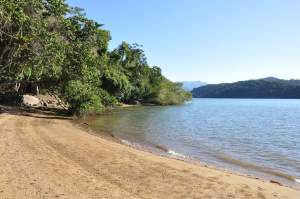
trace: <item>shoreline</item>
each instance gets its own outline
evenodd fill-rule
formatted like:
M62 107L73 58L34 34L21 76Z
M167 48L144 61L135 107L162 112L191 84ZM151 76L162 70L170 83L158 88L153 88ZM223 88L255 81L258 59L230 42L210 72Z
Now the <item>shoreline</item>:
M173 159L185 162L191 164L203 167L214 169L231 174L242 176L262 181L263 182L279 184L281 186L282 186L298 190L300 191L300 186L297 184L300 183L300 180L287 174L274 171L265 171L255 170L256 173L261 173L261 175L257 174L253 172L246 173L241 170L235 172L233 167L229 167L217 165L203 161L203 160L196 159L186 155L178 153L174 149L170 149L160 145L154 145L148 146L135 142L133 142L117 137L111 133L108 133L101 130L97 130L88 126L87 123L83 123L80 120L78 125L77 121L73 121L75 126L77 125L81 128L89 133L94 136L97 136L104 139L108 139L110 141L130 147L134 149L153 154L161 157ZM270 176L282 178L289 182L284 183L276 180ZM233 165L244 169L247 168L238 164ZM260 167L253 164L251 164L251 166ZM262 167L259 169L267 169ZM249 164L251 163L242 163L245 164Z
M93 135L119 143L129 147L163 157L168 158L174 159L186 162L191 164L208 167L214 169L229 173L247 177L254 179L260 180L264 182L270 182L298 190L300 190L300 180L296 176L292 176L286 173L279 171L275 171L270 168L265 167L254 164L250 162L243 162L232 158L228 156L225 156L222 158L224 162L219 164L214 164L204 160L191 157L185 154L178 153L175 149L170 148L160 145L153 143L144 144L127 140L117 136L112 133L105 132L105 130L98 129L90 126L89 122L91 118L85 119L74 120L74 124L79 126ZM120 109L139 106L141 105L131 105L127 106L122 106L118 108ZM94 117L91 117L93 121Z
M256 173L261 173L260 175L250 171L248 173L242 170L247 168L237 164L233 165L243 168L235 171L234 172L234 168L229 166L229 167L219 165L215 165L211 163L207 162L203 160L196 159L186 155L178 153L171 149L166 150L166 148L161 149L161 145L153 146L157 149L162 151L157 152L149 147L148 148L139 144L128 142L130 141L120 139L118 142L135 149L140 150L154 154L162 157L174 159L186 162L192 164L213 169L232 174L246 177L262 181L263 182L268 182L278 184L281 186L288 187L293 189L300 190L300 185L299 187L300 180L294 177L284 173L280 173L276 171L263 171L255 170ZM278 177L284 179L289 183L278 181L271 177ZM247 162L243 164L248 164Z
M1 132L0 141L0 151L2 155L0 159L0 174L1 178L0 187L0 196L10 198L51 198L55 197L66 198L93 198L97 197L116 198L124 197L129 198L181 198L186 197L195 198L296 198L300 195L300 191L298 190L245 176L231 173L206 166L197 165L184 161L180 161L172 158L159 156L155 154L140 150L103 138L77 126L70 120L64 120L43 115L33 114L24 116L24 115L5 113L0 115Z

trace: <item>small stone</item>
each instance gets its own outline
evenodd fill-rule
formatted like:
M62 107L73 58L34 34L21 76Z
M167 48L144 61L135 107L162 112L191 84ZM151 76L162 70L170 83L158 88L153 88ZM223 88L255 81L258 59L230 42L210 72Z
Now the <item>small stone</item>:
M40 103L40 101L37 97L29 95L23 95L23 99L22 101L24 105L29 106L38 106Z

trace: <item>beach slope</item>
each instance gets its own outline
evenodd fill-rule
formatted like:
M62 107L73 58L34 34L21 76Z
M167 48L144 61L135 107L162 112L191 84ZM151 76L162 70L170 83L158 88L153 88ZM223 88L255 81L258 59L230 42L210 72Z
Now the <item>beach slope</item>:
M205 167L200 166L173 159L162 157L146 152L141 151L92 135L77 127L70 121L42 115L27 116L15 114L2 113L0 119L0 198L90 198L213 198L289 198L299 199L300 191L270 183Z

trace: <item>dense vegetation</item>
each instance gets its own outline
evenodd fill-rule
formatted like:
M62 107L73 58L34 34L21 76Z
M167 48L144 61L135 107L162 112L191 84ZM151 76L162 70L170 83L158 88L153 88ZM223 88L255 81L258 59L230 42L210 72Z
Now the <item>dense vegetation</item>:
M0 83L13 83L17 92L24 92L29 89L20 89L25 85L37 88L41 91L48 91L55 92L69 103L74 113L99 112L106 106L114 105L120 102L127 102L138 101L163 105L178 104L191 97L189 93L182 90L179 84L173 83L163 76L159 67L150 67L147 62L146 56L138 44L131 45L124 42L117 48L111 51L108 50L108 43L111 39L109 31L103 29L101 24L86 17L82 9L70 7L62 0L0 0Z
M192 90L193 97L200 98L272 98L295 99L300 99L300 80L283 80L271 77L267 78L255 80L241 81L233 83L208 85L197 88Z

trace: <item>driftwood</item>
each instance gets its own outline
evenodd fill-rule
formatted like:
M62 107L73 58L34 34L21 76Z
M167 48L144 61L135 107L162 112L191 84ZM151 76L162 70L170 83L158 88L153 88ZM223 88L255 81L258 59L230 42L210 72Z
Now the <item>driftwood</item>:
M276 184L280 186L281 186L283 185L279 182L274 180L270 180L270 183L272 183Z

